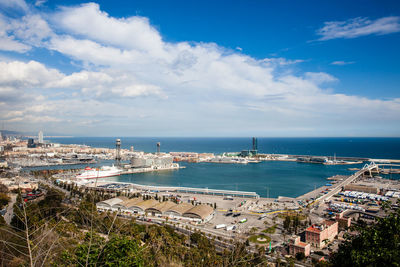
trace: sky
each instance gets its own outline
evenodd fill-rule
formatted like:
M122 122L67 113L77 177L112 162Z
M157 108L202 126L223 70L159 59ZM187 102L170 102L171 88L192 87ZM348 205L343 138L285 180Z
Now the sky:
M140 0L83 2L79 1L48 1L0 0L0 120L3 129L27 132L43 131L45 135L102 136L149 136L240 137L245 136L274 137L355 137L359 136L400 137L400 1L357 1L234 1L188 1Z

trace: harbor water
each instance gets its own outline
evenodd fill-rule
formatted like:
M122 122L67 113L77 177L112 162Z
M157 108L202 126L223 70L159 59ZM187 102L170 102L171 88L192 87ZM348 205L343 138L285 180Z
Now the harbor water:
M329 165L276 161L269 161L256 164L228 164L206 163L179 163L186 167L178 170L122 175L118 177L107 178L108 181L129 182L146 185L181 186L216 189L248 191L256 192L263 197L276 197L280 196L297 197L327 183L326 178L336 175L349 175L354 172L347 170L351 167L363 167L359 165ZM261 153L271 153L305 155L316 155L357 157L380 158L400 159L400 138L258 138L258 148ZM128 137L121 139L123 148L134 146L135 150L150 152L156 152L156 142L161 142L161 151L168 152L175 151L219 153L237 151L250 148L251 144L251 138L138 138ZM67 144L84 144L96 147L114 147L116 138L110 137L75 137L73 138L54 138L50 141ZM392 178L398 178L395 174Z

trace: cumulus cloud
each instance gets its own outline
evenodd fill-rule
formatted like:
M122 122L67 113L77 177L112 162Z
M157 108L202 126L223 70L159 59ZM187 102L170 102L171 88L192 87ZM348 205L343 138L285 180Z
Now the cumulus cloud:
M14 36L20 39L24 40L24 42L33 45L40 46L42 41L48 38L52 35L52 31L47 23L40 15L36 14L30 14L25 16L20 19L15 19L10 21L9 27Z
M52 82L60 79L65 76L55 69L48 69L42 64L38 62L34 61L30 61L26 63L19 61L13 61L11 62L0 62L0 86L9 86L15 88L25 88L37 86L48 87L48 84Z
M13 51L21 53L23 53L31 49L31 47L16 40L15 40L14 36L10 35L8 31L11 29L10 24L9 26L10 21L6 18L0 14L0 50L9 51Z
M74 7L64 7L60 12L55 15L55 22L63 29L67 31L81 36L88 37L94 40L110 45L115 45L122 48L135 49L149 52L157 54L164 53L162 39L158 31L151 26L147 18L137 16L119 19L111 17L105 12L101 12L99 5L94 3L89 3Z
M317 34L321 36L320 41L322 41L340 38L350 39L373 34L378 35L384 35L400 31L400 17L396 16L391 16L389 17L385 17L374 20L371 20L367 18L358 17L344 21L337 21L325 22L325 26L318 30Z
M365 125L373 117L378 118L378 123L393 119L397 122L400 109L400 100L381 100L333 93L333 89L326 90L326 86L332 86L339 79L325 72L294 73L291 68L305 60L301 59L271 58L257 59L244 54L240 49L227 49L214 43L178 42L165 42L157 29L153 27L147 18L136 16L116 19L100 9L99 4L89 3L76 6L59 8L57 12L44 15L32 13L12 22L3 36L16 40L28 48L38 47L57 52L81 64L81 70L68 74L36 61L0 61L0 114L0 118L20 127L35 127L35 123L43 123L57 131L61 126L68 124L65 134L124 135L141 135L156 134L185 135L222 134L246 135L250 132L265 136L276 128L282 133L300 130L310 133L321 126L326 132L340 125ZM331 27L323 32L323 38L328 38L335 29ZM345 25L356 22L344 22L340 27L348 29ZM338 61L333 65L343 65L349 62ZM377 21L367 22L363 24L374 25Z

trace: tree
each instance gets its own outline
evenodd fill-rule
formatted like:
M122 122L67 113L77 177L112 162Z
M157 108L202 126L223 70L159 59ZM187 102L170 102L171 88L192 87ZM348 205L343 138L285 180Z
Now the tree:
M257 232L258 228L256 227L252 227L249 232L249 234L253 235L254 234Z
M283 224L283 228L287 231L289 231L291 222L291 220L290 216L286 216L284 221Z
M298 215L296 215L293 219L293 226L295 234L297 234L297 230L300 224L300 221Z
M5 193L0 193L0 209L4 208L2 207L5 206L6 206L10 200L10 197Z
M341 244L337 252L332 255L332 264L335 266L398 266L400 259L400 209L383 218L378 218L376 224L371 226L356 226L352 228L360 233L355 236L347 237L346 241Z
M304 259L305 258L305 254L302 252L297 252L295 256L298 261L300 261Z
M8 193L8 190L7 186L3 185L5 184L0 183L0 193Z

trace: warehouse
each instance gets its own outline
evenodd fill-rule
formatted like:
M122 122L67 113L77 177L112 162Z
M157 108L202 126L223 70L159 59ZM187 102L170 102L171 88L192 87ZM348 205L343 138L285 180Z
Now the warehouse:
M208 205L203 204L195 206L183 214L184 217L187 217L197 221L205 222L210 221L214 214L214 209L210 206Z
M192 204L188 203L181 203L179 204L174 206L169 209L165 212L166 215L172 218L176 218L183 217L183 214L194 207Z
M159 203L158 201L153 199L148 199L150 200L146 200L133 205L129 208L133 213L144 214L146 210L147 209L157 205Z
M103 201L96 203L96 206L99 211L106 211L110 210L111 211L115 211L119 209L115 209L113 206L129 199L126 197L117 197L115 198L114 198Z
M152 207L146 209L145 211L147 214L151 214L152 216L161 215L165 213L168 210L173 207L177 205L176 203L170 201L167 201L159 203Z

